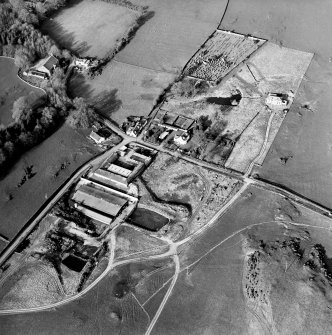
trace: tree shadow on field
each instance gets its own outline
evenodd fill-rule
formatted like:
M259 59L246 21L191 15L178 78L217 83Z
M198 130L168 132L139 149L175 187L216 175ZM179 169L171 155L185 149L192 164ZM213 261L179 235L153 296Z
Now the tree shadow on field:
M92 97L93 91L93 89L91 89L91 85L87 83L85 78L83 75L75 73L75 74L71 76L68 82L67 91L68 89L68 96L73 99L73 98L78 97L82 97L88 100Z
M105 90L92 98L91 101L93 105L100 114L109 119L111 119L113 113L117 112L121 107L122 105L122 101L117 97L118 89L112 89L110 90Z
M92 47L85 42L78 42L75 38L75 34L67 30L59 23L52 19L48 19L42 26L41 31L46 34L50 36L54 40L55 40L60 47L67 49L79 55L85 54Z
M98 113L107 118L111 120L112 114L116 112L120 109L122 105L122 101L117 97L118 93L118 89L114 88L115 89L105 90L97 94L94 93L94 89L92 89L90 84L87 84L85 79L83 75L76 74L69 80L68 87L68 94L70 98L83 97L91 105L95 108Z

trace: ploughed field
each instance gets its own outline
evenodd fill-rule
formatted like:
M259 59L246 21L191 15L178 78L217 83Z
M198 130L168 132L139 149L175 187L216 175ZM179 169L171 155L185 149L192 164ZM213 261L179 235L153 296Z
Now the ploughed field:
M13 121L12 116L12 111L13 103L19 98L23 96L28 97L29 101L33 102L44 95L43 91L37 88L35 88L23 82L17 75L18 68L15 65L13 59L6 58L0 57L0 120L0 124L7 125Z

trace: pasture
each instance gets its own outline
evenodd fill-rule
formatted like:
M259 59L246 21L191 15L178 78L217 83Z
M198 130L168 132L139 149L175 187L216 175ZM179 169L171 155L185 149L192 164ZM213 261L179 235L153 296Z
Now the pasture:
M164 89L175 79L175 75L164 72L159 72L113 61L104 69L102 74L92 79L85 79L81 76L74 76L69 83L69 89L74 96L81 96L85 98L104 116L111 119L120 125L131 115L148 116Z
M227 2L226 0L181 0L183 1L173 0L168 1L160 0L132 0L133 4L138 4L142 6L148 6L150 11L154 12L154 16L139 29L136 34L134 39L120 52L116 55L115 59L119 61L160 71L179 73L192 56L217 27L222 16Z
M12 111L13 103L19 98L23 96L27 96L31 102L35 101L44 95L43 91L37 88L32 87L22 81L17 75L18 68L14 65L14 60L7 58L0 57L0 120L0 124L7 125L13 121L12 116Z
M49 35L62 46L77 53L82 56L91 56L103 58L109 55L121 45L123 38L126 39L130 31L136 24L137 20L141 14L137 11L112 3L101 1L84 0L80 1L74 0L69 3L69 6L62 9L51 18L44 23L42 30Z

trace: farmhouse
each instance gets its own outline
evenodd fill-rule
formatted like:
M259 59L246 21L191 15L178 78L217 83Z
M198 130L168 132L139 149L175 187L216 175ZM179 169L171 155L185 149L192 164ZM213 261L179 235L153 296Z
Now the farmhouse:
M74 61L75 66L81 67L87 69L89 66L91 61L88 59L77 58L76 60L75 58L75 63Z
M49 55L48 57L41 60L36 64L33 68L39 72L44 73L49 77L51 76L55 68L58 64L58 59L52 55Z

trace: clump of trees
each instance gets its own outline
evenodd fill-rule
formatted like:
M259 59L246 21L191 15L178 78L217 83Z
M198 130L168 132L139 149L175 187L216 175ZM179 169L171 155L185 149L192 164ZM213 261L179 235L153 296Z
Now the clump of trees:
M96 119L96 114L94 110L87 104L83 98L75 98L73 102L73 105L74 109L70 110L66 122L68 125L74 128L89 128L95 123Z
M188 98L207 93L210 88L208 82L202 80L202 81L190 78L181 78L181 79L173 84L170 91L168 95L171 96L178 96L186 98Z

